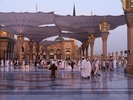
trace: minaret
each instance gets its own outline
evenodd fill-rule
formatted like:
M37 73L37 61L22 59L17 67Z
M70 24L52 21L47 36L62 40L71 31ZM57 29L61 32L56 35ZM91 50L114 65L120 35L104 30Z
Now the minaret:
M73 9L73 16L76 16L75 6L75 2L74 4Z
M89 16L93 16L93 12L91 10L91 15Z
M38 11L38 7L36 3L36 14Z

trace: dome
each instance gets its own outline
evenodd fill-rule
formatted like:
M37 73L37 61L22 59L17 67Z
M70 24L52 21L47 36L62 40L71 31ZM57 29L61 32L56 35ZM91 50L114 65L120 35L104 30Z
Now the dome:
M63 41L65 39L59 36L54 40L57 41Z

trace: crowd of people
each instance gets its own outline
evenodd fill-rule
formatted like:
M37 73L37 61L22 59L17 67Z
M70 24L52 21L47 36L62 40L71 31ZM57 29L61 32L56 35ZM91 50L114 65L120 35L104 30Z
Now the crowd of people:
M58 71L63 70L75 71L73 70L75 69L79 69L80 72L81 70L81 77L87 79L91 77L92 76L101 76L101 71L113 71L117 68L119 68L125 66L126 66L126 60L123 59L119 60L113 59L107 60L107 61L95 58L91 61L89 59L85 59L84 57L81 58L83 59L78 61L74 60L53 60L55 59L50 60L46 60L46 59L36 61L36 60L32 62L24 60L22 62L22 66L20 67L20 63L19 60L0 60L0 67L8 67L12 66L15 69L17 65L19 68L22 68L25 66L34 66L36 68L43 69L47 69L51 70L51 77L56 77L55 75L55 71L58 70Z
M85 57L82 57L81 66L81 77L86 79L91 77L92 76L101 76L101 71L109 71L107 72L113 71L118 68L125 67L126 67L126 60L125 59L121 59L117 60L112 58L111 59L106 61L104 60L98 59L96 58L91 61L88 61L90 60L83 58Z

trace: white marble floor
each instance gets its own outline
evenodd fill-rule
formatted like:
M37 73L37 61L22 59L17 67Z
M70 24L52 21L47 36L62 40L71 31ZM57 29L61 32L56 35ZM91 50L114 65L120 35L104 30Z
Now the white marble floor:
M79 70L69 71L61 70L56 72L56 74L57 78L50 78L50 71L45 69L41 70L33 71L24 71L15 69L15 70L7 72L5 71L1 71L0 74L0 100L133 100L133 75L127 75L125 76L123 72L123 68L119 68L121 69L116 69L115 71L109 72L105 72L103 71L101 76L93 77L89 79L81 79L80 72Z

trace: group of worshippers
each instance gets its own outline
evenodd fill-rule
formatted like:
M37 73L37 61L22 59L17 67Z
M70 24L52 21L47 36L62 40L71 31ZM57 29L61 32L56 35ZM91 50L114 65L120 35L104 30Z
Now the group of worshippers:
M13 66L18 66L20 64L18 60L7 60L1 59L0 62L0 66L4 67Z
M96 76L96 75L100 76L101 74L99 68L99 60L95 58L93 62L92 61L92 65L89 60L84 58L85 57L82 57L81 66L81 77L87 79L91 77L91 75Z

